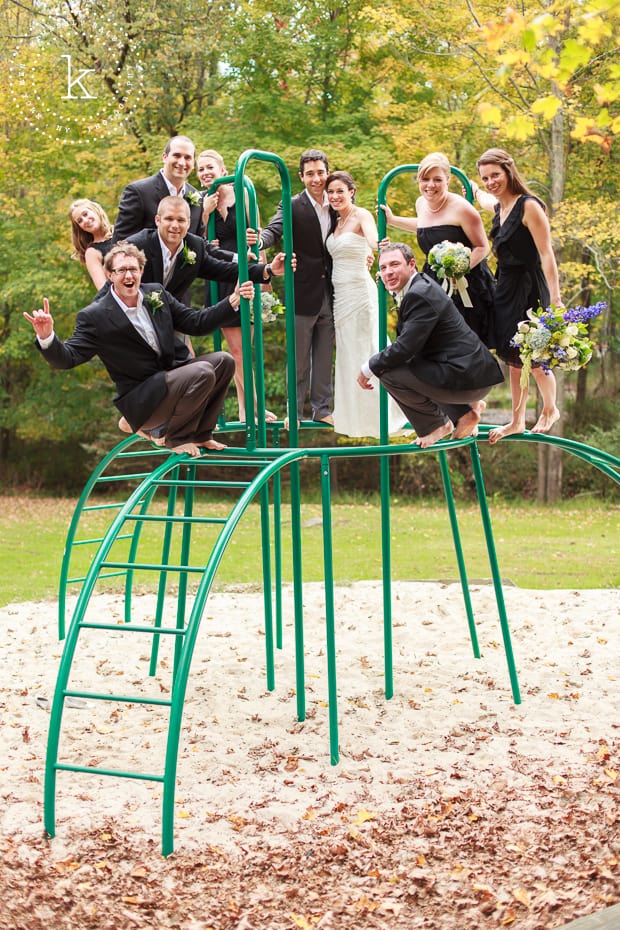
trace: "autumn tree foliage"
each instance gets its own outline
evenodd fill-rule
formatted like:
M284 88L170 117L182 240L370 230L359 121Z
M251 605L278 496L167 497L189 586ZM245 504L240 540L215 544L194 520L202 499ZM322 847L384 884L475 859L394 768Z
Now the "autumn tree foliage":
M38 363L21 315L48 294L62 335L70 331L75 313L93 294L81 267L71 261L67 209L72 199L82 195L100 201L113 218L123 184L157 170L165 138L182 131L200 146L219 149L232 169L240 152L254 146L279 153L295 177L299 150L314 144L327 149L334 167L351 169L359 185L359 203L372 209L379 181L394 165L414 162L437 148L473 176L477 156L492 144L507 147L551 211L567 301L606 299L610 309L602 325L600 344L609 347L604 360L608 383L617 346L617 237L620 8L614 0L553 0L511 8L490 0L437 5L432 16L421 0L404 0L377 7L361 0L283 0L276 13L253 0L189 0L181 6L170 2L69 0L62 4L5 0L0 6L0 108L3 156L0 168L0 461L17 440L40 438L69 441L116 435L109 384L95 367L58 378ZM269 216L280 196L278 177L267 165L254 168L261 216ZM411 177L394 186L394 205L403 213L411 212L416 191ZM35 415L41 393L50 401L46 417Z

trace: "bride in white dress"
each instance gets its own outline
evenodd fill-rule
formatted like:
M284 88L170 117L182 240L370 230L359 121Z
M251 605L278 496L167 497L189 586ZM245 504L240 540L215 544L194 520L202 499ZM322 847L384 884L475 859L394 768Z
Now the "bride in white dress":
M334 398L334 432L351 437L380 437L379 382L373 376L374 390L364 390L357 384L357 376L363 363L378 351L378 297L376 285L368 269L368 259L378 247L378 233L374 219L369 211L354 204L355 184L348 172L338 171L328 177L326 187L329 203L338 215L336 227L326 240L326 246L333 260L332 279L334 294L334 316L336 343ZM393 433L402 429L408 421L394 400L388 397L388 432Z

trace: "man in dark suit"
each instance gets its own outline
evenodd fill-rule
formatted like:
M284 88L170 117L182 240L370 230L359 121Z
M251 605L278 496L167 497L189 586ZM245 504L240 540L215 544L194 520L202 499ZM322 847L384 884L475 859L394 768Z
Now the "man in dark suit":
M292 215L293 247L297 260L294 284L297 382L297 417L302 420L305 401L309 386L313 419L333 424L333 384L332 373L334 342L333 299L331 280L331 258L325 246L325 241L337 216L326 201L325 184L329 171L327 156L319 149L308 149L300 157L299 176L304 185L304 191L292 198ZM249 230L248 245L258 241L261 249L271 247L281 238L283 229L282 208L281 203L272 220L261 232L259 238Z
M229 297L204 310L194 310L181 304L160 285L140 285L145 256L133 244L118 244L105 257L104 268L113 283L110 291L77 314L74 334L64 343L54 334L54 324L46 298L43 308L24 315L34 328L40 350L50 366L57 369L70 369L98 355L118 389L115 403L134 431L150 437L151 431L157 431L159 442L177 453L201 455L201 447L218 450L226 447L211 436L234 370L234 359L226 352L214 352L192 359L187 349L175 340L174 330L194 335L206 334L234 319L241 296L251 298L253 290L252 282L245 282Z
M142 278L142 283L159 283L164 285L167 291L183 303L189 303L187 297L191 285L197 277L211 280L236 282L238 275L238 264L231 260L223 260L217 256L231 255L231 253L215 250L202 238L188 232L190 224L190 208L185 200L177 196L166 196L159 203L155 217L155 228L142 230L126 239L146 254L146 263ZM255 283L269 283L272 274L282 274L284 269L284 253L279 253L271 264L252 264L249 268L249 279Z
M202 235L204 229L202 217L201 195L187 180L194 167L195 147L192 141L186 136L176 136L169 140L162 155L163 165L157 174L128 184L122 192L117 215L114 225L113 238L115 242L123 240L145 228L154 228L158 205L163 198L169 195L176 195L185 198L190 208L190 230L193 234Z
M425 448L453 433L455 439L473 435L485 405L483 399L493 386L504 380L498 363L478 337L464 321L453 302L436 282L426 275L417 272L413 253L406 244L392 243L382 249L379 258L379 269L385 288L394 293L405 292L398 309L397 339L363 365L357 380L362 388L371 389L370 374L376 375L389 393L397 402L416 431L418 446Z

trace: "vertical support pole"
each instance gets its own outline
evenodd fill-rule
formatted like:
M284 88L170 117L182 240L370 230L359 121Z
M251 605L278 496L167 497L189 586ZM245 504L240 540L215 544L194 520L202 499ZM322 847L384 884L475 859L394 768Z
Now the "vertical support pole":
M263 572L263 583L265 643L266 655L266 676L267 690L273 691L275 687L273 618L271 595L271 560L270 549L269 488L267 484L260 489L261 517L261 533Z
M380 463L381 528L382 550L383 611L384 617L384 658L385 692L386 699L391 699L394 693L393 678L393 648L392 625L391 572L391 550L390 493L389 456L381 456Z
M325 454L321 459L322 518L323 532L325 604L326 612L326 639L329 717L330 747L330 760L332 765L336 765L339 761L337 685L335 633L334 604L333 549L331 511L331 490L329 457Z
M298 462L292 462L290 472L292 551L295 637L296 690L297 716L300 721L305 720L306 711L305 702L305 668L304 645L303 614L302 552L301 537L301 504L300 471Z
M280 650L283 646L283 620L282 587L283 582L282 569L282 541L281 518L281 478L279 470L273 477L273 507L274 529L274 565L275 589L276 647ZM273 428L273 448L280 448L280 432L278 427Z
M165 569L160 572L159 577L156 607L154 622L154 627L161 627L164 607L167 577L167 573ZM163 565L168 564L170 555L173 524L169 519L165 524L162 548L161 561ZM155 676L156 672L160 635L155 633L152 640L149 670L150 677ZM169 487L168 496L167 517L175 516L178 485L174 483ZM171 472L171 476L175 481L179 474L178 466ZM133 561L134 555L130 555L129 561ZM126 593L126 605L128 600L128 593Z
M195 489L195 483L197 466L194 461L187 465L186 476L187 481L184 491L184 516L189 519L194 513ZM183 629L185 624L185 611L188 583L188 572L181 572L179 579L179 588L178 592L176 625L177 629ZM189 565L190 557L192 529L192 521L188 519L183 523L180 563L183 567ZM174 674L177 671L182 644L181 637L176 637L174 655Z
M442 450L438 454L441 474L449 516L462 591L464 600L473 652L476 658L480 658L480 652L471 599L467 574L464 558L449 469L446 452Z
M521 699L508 622L503 595L500 572L496 554L490 517L487 502L478 447L474 441L470 446L470 451L479 504L495 592L506 657L508 666L514 702L516 704L521 704Z

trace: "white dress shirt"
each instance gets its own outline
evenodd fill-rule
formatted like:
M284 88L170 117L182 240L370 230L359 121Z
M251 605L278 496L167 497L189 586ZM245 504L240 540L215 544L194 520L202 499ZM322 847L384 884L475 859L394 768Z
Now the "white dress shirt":
M151 348L160 356L161 350L157 336L147 307L145 306L142 291L138 291L138 303L136 307L129 307L119 298L112 285L110 292L113 297L134 327Z

